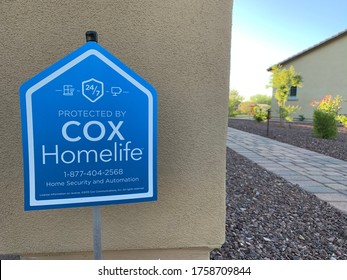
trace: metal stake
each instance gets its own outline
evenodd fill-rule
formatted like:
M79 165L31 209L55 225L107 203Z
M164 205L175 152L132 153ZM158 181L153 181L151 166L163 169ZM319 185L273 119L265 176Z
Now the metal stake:
M269 123L271 116L271 111L269 108L267 111L267 137L269 137Z
M100 207L97 206L93 208L93 242L94 256L94 260L101 260L102 258L102 244L101 223L101 214ZM86 41L89 42L98 42L98 35L96 31L87 31L86 34Z
M96 206L97 207L93 207L93 242L94 256L94 260L101 260L102 258L102 245L101 226L101 216L100 207Z

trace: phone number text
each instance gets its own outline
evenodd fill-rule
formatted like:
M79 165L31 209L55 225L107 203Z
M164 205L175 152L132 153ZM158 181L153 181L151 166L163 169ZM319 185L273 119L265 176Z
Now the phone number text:
M101 176L116 176L125 174L123 169L105 169L103 170L92 170L84 171L80 170L68 171L64 171L64 177L67 178L74 178L86 176L92 177Z

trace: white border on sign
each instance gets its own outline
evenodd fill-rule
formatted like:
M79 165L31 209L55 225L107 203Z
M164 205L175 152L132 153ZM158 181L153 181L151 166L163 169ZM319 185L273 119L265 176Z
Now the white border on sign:
M153 98L151 92L109 59L96 50L88 50L51 74L27 90L26 95L27 119L28 143L29 173L29 182L30 206L46 206L51 205L74 204L98 202L102 202L148 198L153 196ZM33 125L32 106L32 94L82 61L91 55L95 55L97 57L140 90L146 94L148 98L148 148L148 192L142 193L122 195L100 196L80 198L52 199L53 200L36 200L35 195L35 176L34 143Z

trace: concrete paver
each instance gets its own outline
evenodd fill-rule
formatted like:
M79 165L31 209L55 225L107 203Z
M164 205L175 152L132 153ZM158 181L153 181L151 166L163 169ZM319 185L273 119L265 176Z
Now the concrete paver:
M266 169L294 184L296 184L305 191L315 194L320 199L327 202L334 207L347 215L347 162L294 146L264 137L231 128L228 128L227 147L242 155Z
M316 196L321 199L323 200L327 200L333 202L347 202L347 196L337 193L331 193L327 194L317 194Z
M331 204L331 205L339 210L344 213L347 213L347 202L330 202L329 200L329 204Z
M329 186L327 187L337 190L346 190L347 192L347 186L342 184L336 183L329 184L331 183L329 183L325 185Z

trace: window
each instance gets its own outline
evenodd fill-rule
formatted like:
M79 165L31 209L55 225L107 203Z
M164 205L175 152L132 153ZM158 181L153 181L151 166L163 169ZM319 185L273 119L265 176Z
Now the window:
M289 96L292 97L296 97L297 95L297 88L298 87L294 86L290 88L290 92Z
M290 89L289 96L288 95L288 100L298 100L297 95L297 88L296 86L292 86Z

